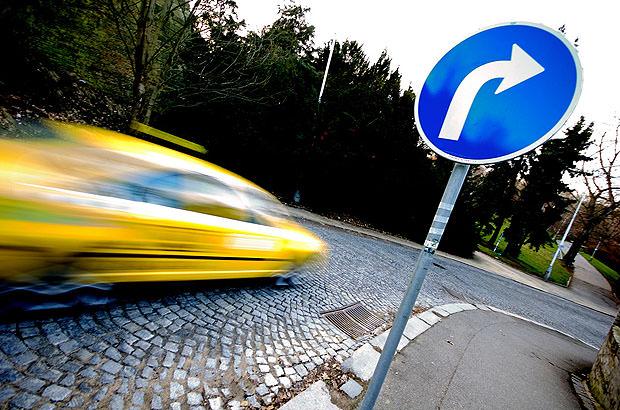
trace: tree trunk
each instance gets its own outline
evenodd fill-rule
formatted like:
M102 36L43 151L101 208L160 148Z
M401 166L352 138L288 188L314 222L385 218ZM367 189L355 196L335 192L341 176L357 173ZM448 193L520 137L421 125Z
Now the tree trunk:
M521 248L522 246L522 242L513 240L513 241L508 242L508 243L503 253L503 255L509 256L510 257L514 259L516 259L519 257Z
M151 40L149 30L152 23L153 15L153 0L141 0L141 8L137 26L137 42L134 54L134 75L132 87L132 98L131 121L141 121L144 114L144 105L147 100L146 89L148 81L148 76L149 52L151 45Z
M596 225L590 224L578 235L572 243L568 251L562 259L565 264L569 266L573 266L576 257L578 253L581 248L585 243L593 231Z
M150 93L147 104L144 108L145 109L145 113L141 121L145 124L149 124L150 120L151 120L151 116L159 95L159 89L158 87L154 87L154 88Z
M494 245L502 229L505 218L503 216L499 217L498 217L496 221L496 225L492 235L489 239L489 244Z
M505 255L517 259L520 253L521 248L525 242L526 236L524 232L523 233L521 218L517 215L513 215L510 225L507 229L504 235L508 243L503 253Z

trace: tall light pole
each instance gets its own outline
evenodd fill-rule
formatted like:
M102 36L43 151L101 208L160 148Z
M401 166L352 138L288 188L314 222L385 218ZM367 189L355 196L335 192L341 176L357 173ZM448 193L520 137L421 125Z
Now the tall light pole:
M601 240L599 240L594 250L590 256L589 260L592 261L592 258L593 260L595 254L599 248L600 244L601 244Z
M493 252L496 253L498 247L503 237L504 231L503 229L502 231L494 246Z
M330 49L322 82L318 98L317 105L317 111L315 117L315 121L319 122L318 121L318 110L319 110L326 83L335 45L336 41L334 37L331 41ZM298 181L298 186L293 196L293 200L295 204L299 204L301 201L301 193Z
M577 215L581 205L586 195L583 195L580 199L578 204L572 217L567 227L552 259L549 266L546 271L544 276L544 280L547 281L549 280L552 270L553 266L557 259L568 234Z
M335 38L331 40L331 42L330 49L326 66L318 98L318 104L320 105L322 97L326 83L333 53L335 45Z
M568 216L567 216L563 218L560 224L557 229L556 229L553 237L553 241L555 241L558 234L564 225L564 224L568 218Z

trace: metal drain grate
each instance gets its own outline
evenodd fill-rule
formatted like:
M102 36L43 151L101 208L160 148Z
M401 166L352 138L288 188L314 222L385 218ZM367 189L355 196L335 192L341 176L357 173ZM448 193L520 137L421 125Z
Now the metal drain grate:
M357 339L372 332L386 322L377 317L359 302L353 304L340 309L322 312L321 315L333 324L340 330L353 339Z

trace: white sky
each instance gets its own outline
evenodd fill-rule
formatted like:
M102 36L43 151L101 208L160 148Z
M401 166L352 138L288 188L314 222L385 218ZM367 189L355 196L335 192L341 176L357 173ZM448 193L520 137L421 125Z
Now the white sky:
M565 125L572 125L580 115L585 115L588 121L595 121L597 134L609 129L614 120L620 113L620 1L524 0L510 2L506 1L472 0L463 1L433 0L424 2L389 0L374 1L358 0L298 0L297 3L310 7L309 21L316 27L316 43L320 45L335 36L338 41L349 39L362 43L367 54L374 61L383 49L387 49L394 65L400 67L404 88L410 83L417 94L427 74L439 58L454 45L479 29L508 21L523 21L540 23L555 29L566 24L567 37L571 42L579 36L579 54L584 73L584 83L581 97L573 115ZM259 29L276 19L278 4L283 4L285 0L237 0L239 16L246 20L250 29ZM330 92L328 79L326 93Z

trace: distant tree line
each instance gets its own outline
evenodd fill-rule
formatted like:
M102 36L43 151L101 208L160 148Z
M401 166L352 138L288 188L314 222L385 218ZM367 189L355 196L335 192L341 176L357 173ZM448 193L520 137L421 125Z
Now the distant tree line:
M76 89L89 89L91 104L74 104L78 119L122 130L134 119L202 144L209 150L205 158L259 183L290 204L296 196L300 204L317 211L351 217L420 242L424 239L452 166L448 161L436 157L421 142L414 120L415 93L401 84L401 75L385 51L373 62L365 55L362 44L352 40L336 42L322 104L316 102L330 46L314 44L314 28L306 19L308 9L294 4L281 7L275 21L258 32L248 30L232 0L8 0L0 8L0 35L7 40L9 57L0 68L0 102L11 113L11 95L27 95L33 105L59 106L70 100ZM469 257L484 233L491 233L494 241L507 221L508 253L515 258L526 243L537 248L551 241L548 228L559 221L571 200L563 178L565 174L577 175L593 130L583 119L566 131L566 138L551 141L538 150L514 160L472 170L449 223L441 248ZM91 120L88 112L107 109L115 114ZM72 77L71 87L62 87L50 77Z

